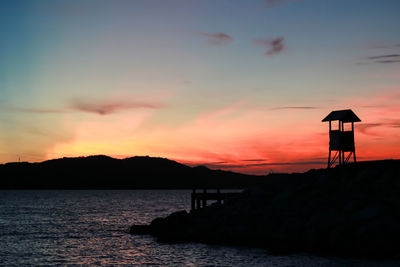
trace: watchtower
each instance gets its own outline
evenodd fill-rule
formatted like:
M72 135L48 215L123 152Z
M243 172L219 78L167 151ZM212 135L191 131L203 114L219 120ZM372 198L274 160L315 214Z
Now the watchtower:
M323 122L329 121L329 147L328 167L329 169L337 160L339 165L347 163L353 154L354 162L356 162L355 146L354 137L354 122L359 122L361 121L357 116L351 109L343 110L332 111L329 115L325 117L322 121ZM332 125L332 121L338 121L338 128L333 129ZM335 155L331 159L331 151L336 151ZM349 129L348 123L351 123L351 129ZM349 153L345 156L345 152ZM347 125L347 127L344 126Z

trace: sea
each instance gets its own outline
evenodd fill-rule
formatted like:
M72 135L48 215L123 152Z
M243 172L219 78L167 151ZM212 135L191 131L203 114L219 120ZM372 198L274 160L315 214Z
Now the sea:
M127 232L132 224L149 224L154 218L165 216L176 211L190 209L190 190L0 190L0 266L98 265L159 266L399 266L400 262L393 260L377 261L332 257L321 257L305 254L298 254L282 256L272 255L264 249L209 245L197 243L159 243L154 237L146 235L131 235Z

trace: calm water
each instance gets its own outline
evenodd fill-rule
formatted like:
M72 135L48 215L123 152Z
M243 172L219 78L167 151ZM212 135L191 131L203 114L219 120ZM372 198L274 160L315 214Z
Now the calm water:
M102 191L65 191L61 190L39 191L0 191L0 265L31 265L98 264L109 265L113 264L144 265L199 266L342 266L362 266L395 265L395 262L377 262L332 258L323 258L306 255L272 256L262 249L249 249L198 244L194 243L184 244L162 244L157 242L151 236L132 236L127 233L131 224L148 223L156 217L164 216L178 210L189 209L190 199L190 191L145 190L119 191L106 190Z

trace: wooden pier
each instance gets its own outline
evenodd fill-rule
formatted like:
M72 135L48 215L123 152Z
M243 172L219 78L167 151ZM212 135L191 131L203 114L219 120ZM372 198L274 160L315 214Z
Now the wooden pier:
M219 203L221 204L227 199L231 198L236 197L241 194L239 192L235 193L234 192L226 193L222 193L221 194L220 189L216 189L216 192L207 192L207 189L203 189L203 191L201 192L196 192L196 189L193 189L191 196L191 210L194 210L206 207L207 205L207 200L215 200Z

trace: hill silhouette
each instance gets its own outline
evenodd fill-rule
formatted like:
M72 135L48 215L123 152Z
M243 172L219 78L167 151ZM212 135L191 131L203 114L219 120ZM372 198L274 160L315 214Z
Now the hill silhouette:
M254 176L219 170L211 170L204 166L190 167L164 158L144 156L139 156L123 159L117 159L103 155L55 159L37 163L19 162L0 164L0 188L5 189L183 189L208 187L233 188L243 188L259 184L263 181L263 176Z

